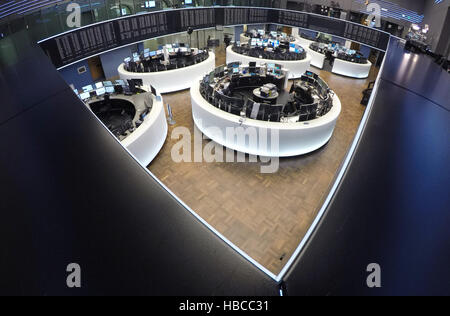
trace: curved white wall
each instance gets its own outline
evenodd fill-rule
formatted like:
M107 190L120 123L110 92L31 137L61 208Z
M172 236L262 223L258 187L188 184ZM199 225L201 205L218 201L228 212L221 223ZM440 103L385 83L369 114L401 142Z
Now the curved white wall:
M320 69L323 69L324 66L325 56L324 54L321 54L310 49L308 45L307 51L311 56L311 66L313 66Z
M245 65L247 65L254 60L257 64L268 63L279 64L283 66L283 68L289 71L289 79L293 79L300 78L309 68L311 61L311 57L307 51L306 59L298 61L290 61L272 60L256 58L236 53L232 50L232 46L229 46L226 51L226 63L236 62L238 61Z
M145 119L143 124L130 135L120 143L129 150L143 166L147 167L156 156L164 145L168 132L168 127L162 97L160 102L154 100L153 107L151 111Z
M306 122L285 123L261 121L244 118L225 112L215 107L204 99L199 91L199 83L195 83L191 89L191 94L192 110L194 122L202 133L219 144L231 149L241 152L266 157L285 157L301 155L314 151L326 144L332 136L336 123L341 111L341 102L335 94L333 106L329 113L314 120ZM258 138L255 144L244 144L237 139L226 137L227 129L243 128L247 132L255 131ZM265 146L259 145L260 141L269 145ZM267 137L267 142L262 141L265 134ZM272 147L277 141L279 146Z
M192 82L202 77L215 69L215 54L210 51L208 59L198 64L197 64L183 68L159 72L145 73L139 73L129 72L124 69L124 64L121 64L118 68L119 78L124 80L131 79L142 79L145 86L146 85L151 85L155 87L158 93L168 93L187 89L191 87Z
M367 64L360 64L347 61L335 58L333 67L332 71L333 73L359 79L364 79L368 77L372 66L372 62L368 61L367 60Z

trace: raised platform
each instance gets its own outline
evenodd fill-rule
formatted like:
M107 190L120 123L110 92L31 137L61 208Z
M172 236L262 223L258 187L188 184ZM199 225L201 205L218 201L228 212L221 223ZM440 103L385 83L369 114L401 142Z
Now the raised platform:
M118 67L118 71L120 78L125 80L130 79L142 79L145 86L146 85L151 85L156 88L157 92L163 94L188 89L190 88L193 81L214 70L215 66L215 54L210 51L208 59L200 63L190 66L182 68L171 70L147 73L141 73L129 72L124 69L124 64L122 64Z

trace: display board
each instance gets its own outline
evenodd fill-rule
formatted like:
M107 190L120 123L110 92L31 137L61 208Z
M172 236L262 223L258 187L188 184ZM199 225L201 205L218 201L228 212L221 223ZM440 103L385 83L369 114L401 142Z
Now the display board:
M189 27L196 29L208 28L220 25L229 26L247 24L262 24L271 23L304 28L345 38L383 50L386 50L390 34L349 22L308 13L287 10L266 8L232 7L215 8L196 8L161 11L121 18L78 29L40 42L41 46L51 59L55 66L59 68L106 51L160 36L187 31Z

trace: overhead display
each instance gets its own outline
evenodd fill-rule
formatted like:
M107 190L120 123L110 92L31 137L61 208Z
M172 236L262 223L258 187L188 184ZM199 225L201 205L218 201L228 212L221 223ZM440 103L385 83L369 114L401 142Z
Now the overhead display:
M160 36L187 31L189 27L196 29L209 28L219 25L229 26L247 24L260 24L271 23L304 28L350 39L385 51L389 40L389 34L360 25L345 21L301 12L278 9L238 7L239 8L194 8L178 10L169 10L150 13L118 19L78 29L40 42L41 46L58 69L83 59L94 56L106 51Z

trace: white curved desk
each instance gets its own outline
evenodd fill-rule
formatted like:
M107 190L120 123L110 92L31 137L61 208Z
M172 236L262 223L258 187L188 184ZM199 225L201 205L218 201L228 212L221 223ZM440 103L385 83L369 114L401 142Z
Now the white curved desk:
M300 78L309 68L311 61L311 57L307 50L307 56L304 60L296 61L269 60L267 59L256 58L236 53L232 50L232 46L229 46L226 51L226 63L228 64L234 62L240 62L243 64L248 64L254 60L259 65L263 63L271 64L279 64L289 71L289 79L293 79Z
M210 51L208 59L200 63L190 66L178 69L157 72L145 73L139 73L129 72L124 69L124 64L121 64L118 68L119 78L124 80L131 79L142 79L144 85L151 85L156 88L158 93L168 93L182 90L190 88L192 82L202 77L215 69L215 54Z
M322 54L310 49L308 44L307 49L308 52L311 56L311 66L313 66L320 69L323 69L326 55Z
M305 48L308 48L309 50L309 45L310 47L311 43L314 43L314 41L303 38L299 36L300 37L296 37L296 43L297 43Z
M264 157L287 157L301 155L317 150L329 141L334 131L337 120L341 112L341 103L338 97L335 95L332 109L325 115L314 120L306 122L285 123L261 121L245 118L228 113L215 107L204 99L200 93L199 88L200 83L195 83L191 88L191 96L193 119L195 124L202 133L217 143L231 149L241 152ZM240 141L238 137L226 137L227 133L234 131L238 128L242 128L248 133L255 132L258 139L254 143ZM278 146L271 147L278 138ZM264 135L267 135L267 142L264 141ZM259 145L260 142L269 145Z
M372 66L372 62L368 61L367 60L367 64L361 64L347 61L336 58L332 70L333 73L353 78L364 79L368 77Z
M129 150L144 167L148 166L160 151L164 144L168 133L168 127L164 107L163 98L160 102L154 98L153 106L149 114L145 118L143 124L138 127L133 133L123 140L121 142L122 145Z

